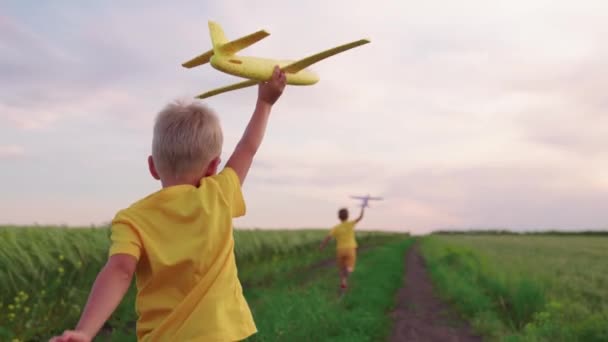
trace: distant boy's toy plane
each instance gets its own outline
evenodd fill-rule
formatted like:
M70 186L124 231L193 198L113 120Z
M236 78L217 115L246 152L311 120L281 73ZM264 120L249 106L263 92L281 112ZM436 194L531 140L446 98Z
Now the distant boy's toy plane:
M368 194L369 195L363 196L350 196L351 198L361 200L361 207L370 207L368 203L371 200L383 200L383 198L381 197L373 197Z
M226 92L252 86L271 78L275 65L277 65L286 73L287 84L296 85L312 85L319 81L318 76L305 68L328 57L370 42L369 40L363 39L339 46L313 55L297 61L290 61L253 57L237 56L236 53L268 36L268 32L261 30L232 41L227 40L220 25L212 21L208 23L213 49L206 52L182 64L183 67L191 68L209 63L216 69L225 73L249 79L249 80L209 91L196 97L203 99Z

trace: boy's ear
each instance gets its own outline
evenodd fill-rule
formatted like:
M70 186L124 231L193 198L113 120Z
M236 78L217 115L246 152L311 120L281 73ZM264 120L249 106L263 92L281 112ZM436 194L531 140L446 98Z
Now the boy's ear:
M205 177L210 176L217 174L217 170L221 161L220 157L216 157L210 162L208 167L206 171L205 172Z
M148 158L148 164L150 173L154 179L155 178L156 180L160 180L160 177L156 169L152 156L150 155Z

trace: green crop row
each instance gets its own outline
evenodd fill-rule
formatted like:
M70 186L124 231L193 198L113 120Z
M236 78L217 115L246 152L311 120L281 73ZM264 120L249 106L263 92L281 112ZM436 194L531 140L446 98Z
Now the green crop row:
M94 279L106 260L109 243L109 230L105 228L1 227L0 232L0 287L2 291L0 295L0 342L18 336L23 340L35 340L60 327L67 328L76 322ZM250 270L256 263L266 260L276 259L281 256L315 248L328 232L323 230L276 230L235 230L235 251L238 264L247 264ZM134 300L134 292L132 288L111 319L110 325L123 326L122 322L134 322L133 304ZM380 239L385 241L390 234L375 232L359 232L358 239L362 244Z
M504 236L474 235L446 236L437 235L423 239L422 250L433 279L441 294L455 305L464 316L469 319L477 330L493 340L514 341L608 341L608 257L608 237Z

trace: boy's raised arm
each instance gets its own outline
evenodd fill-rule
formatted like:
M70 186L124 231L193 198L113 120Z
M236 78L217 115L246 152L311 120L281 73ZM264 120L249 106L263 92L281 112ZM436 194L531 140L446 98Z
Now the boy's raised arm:
M364 212L365 206L364 208L362 205L361 210L359 217L354 221L357 223L361 221L364 216Z
M63 335L52 338L49 342L70 342L77 341L87 342L92 341L95 336L119 304L130 286L131 280L136 268L137 261L135 257L124 254L119 254L111 256L99 274L93 286L86 305L75 330L71 330L65 331Z
M250 168L254 157L263 139L269 115L272 107L281 95L286 85L286 75L276 66L270 81L260 83L258 90L258 98L254 112L246 129L242 137L226 165L234 170L238 176L242 185Z

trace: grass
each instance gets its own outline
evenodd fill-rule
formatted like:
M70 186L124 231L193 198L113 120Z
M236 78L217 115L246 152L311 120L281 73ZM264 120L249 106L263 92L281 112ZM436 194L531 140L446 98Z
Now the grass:
M402 239L360 254L357 264L357 268L352 277L349 290L343 298L338 297L338 276L333 266L310 273L308 272L285 277L270 286L252 289L245 292L251 303L259 332L248 341L380 341L385 339L390 329L390 320L387 315L394 305L394 297L397 290L402 284L404 264L404 253L414 240Z
M77 321L97 273L106 261L109 242L108 229L92 228L81 229L49 227L0 227L0 286L2 290L0 297L0 341L16 339L23 341L37 341L47 339L51 336L73 326ZM240 278L245 288L252 286L265 286L282 274L288 273L332 255L329 249L322 253L317 252L317 246L328 231L316 230L284 231L237 231L235 233L235 245ZM135 292L133 286L106 326L101 341L108 338L113 341L131 340L134 333L135 314L134 309ZM394 238L395 234L372 232L358 232L358 240L361 245L380 245Z
M456 305L473 324L476 329L492 339L510 341L608 341L608 237L604 236L508 235L458 235L436 235L423 240L422 249L433 279L442 294Z

